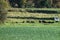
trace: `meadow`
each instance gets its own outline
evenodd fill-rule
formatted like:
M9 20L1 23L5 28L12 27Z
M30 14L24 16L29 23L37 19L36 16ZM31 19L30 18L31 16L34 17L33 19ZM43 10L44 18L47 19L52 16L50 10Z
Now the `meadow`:
M38 23L38 20L34 20L32 19L30 20L30 19L24 19L24 20L22 19L7 18L6 23L0 25L0 40L60 40L60 22L57 23ZM43 16L42 16L42 14L36 13L34 15L33 13L28 13L28 12L25 13L25 12L8 12L7 16L10 16L10 17L37 17L40 18L43 17L43 18L46 17L47 18L47 17L50 18L50 17L54 17L56 14L43 14ZM32 21L35 21L35 23L27 23L25 22L25 23L20 23L21 21L27 21L28 20L31 21L32 20ZM60 14L59 17L60 17ZM7 22L7 21L9 21ZM49 16L49 17L48 16Z
M0 26L0 40L60 40L60 27L59 23L49 24L45 24L43 23L44 24L40 23L32 23L34 24L30 23L21 23L15 24L17 23L12 24L10 23L6 23L1 25Z
M13 8L9 5L8 1L5 0L5 1L1 1L0 4L2 4L2 6L0 8L2 8L2 9L5 8L6 10L8 10L8 13L7 13L7 19L4 24L0 24L0 40L60 40L60 22L57 23L38 23L39 20L33 20L33 19L16 19L16 18L8 18L8 17L36 17L36 18L52 18L55 17L57 15L60 18L60 8ZM34 21L35 23L26 23L26 22L25 23L21 23L21 21ZM41 11L41 10L44 11L45 13L42 14L42 13L35 13L36 10L38 10L38 11L40 10ZM56 11L53 13L51 14L48 13L47 15L46 12L48 12L48 11ZM31 12L26 12L26 9L27 11L34 11L34 13L31 13ZM5 13L5 11L3 10L2 11L4 11L3 13ZM46 12L44 10L46 10ZM0 13L1 14L1 12ZM20 4L20 3L19 4ZM7 12L7 11L6 12ZM56 12L56 13L55 12ZM35 14L34 14L35 13ZM55 13L55 14L54 14ZM1 15L0 15L1 16ZM2 20L3 21L3 20Z

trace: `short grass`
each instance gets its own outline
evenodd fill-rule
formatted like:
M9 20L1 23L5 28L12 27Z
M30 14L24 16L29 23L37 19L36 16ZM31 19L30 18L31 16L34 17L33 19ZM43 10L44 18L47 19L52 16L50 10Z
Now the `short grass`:
M60 14L56 13L57 14L52 13L52 14L40 13L35 13L23 12L8 12L7 16L10 17L8 16L13 17L32 17L43 18L48 18L55 17L57 15L59 18L60 16Z
M10 23L6 23L2 25L0 25L0 40L60 40L60 28L59 25L60 27L59 23L50 24L36 23L23 23L15 24L17 23L12 24Z
M54 11L52 10L56 11L60 11L60 8L7 8L9 9L5 8L8 10L10 9L13 10L26 10L24 9L31 10L47 10Z

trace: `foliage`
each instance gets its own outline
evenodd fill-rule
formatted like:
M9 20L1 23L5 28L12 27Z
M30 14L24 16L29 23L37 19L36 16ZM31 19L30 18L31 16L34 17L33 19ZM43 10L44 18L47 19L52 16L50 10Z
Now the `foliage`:
M11 1L11 5L14 6L15 4L13 3L17 3L19 8L26 8L24 7L29 8L33 8L31 7L36 8L43 8L48 7L48 8L52 7L52 5L50 1L51 0L14 0L16 1L12 0Z
M0 23L4 23L4 22L6 18L7 12L5 9L7 7L5 2L2 0L0 0Z

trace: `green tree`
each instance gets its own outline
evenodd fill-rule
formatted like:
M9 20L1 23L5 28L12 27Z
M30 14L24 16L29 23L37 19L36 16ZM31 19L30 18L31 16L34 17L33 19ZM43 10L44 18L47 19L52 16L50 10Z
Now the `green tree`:
M51 0L34 0L35 6L37 8L44 8L45 7L49 8L53 5L50 4L52 4Z
M4 0L0 0L0 23L4 23L5 19L6 19L7 11L4 9L7 7L5 1Z
M26 4L26 8L34 8L34 5L33 0L28 0Z

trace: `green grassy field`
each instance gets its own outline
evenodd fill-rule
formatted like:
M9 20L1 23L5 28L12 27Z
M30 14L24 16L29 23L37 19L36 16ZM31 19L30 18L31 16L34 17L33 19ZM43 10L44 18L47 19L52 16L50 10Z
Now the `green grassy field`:
M23 23L18 24L14 23L15 24L8 23L4 23L6 24L0 25L0 40L60 40L60 27L59 23L49 24L35 23L31 24L33 23L28 24L30 23L27 23L23 24L25 23L21 24Z
M18 22L21 21L21 19L20 20L17 20L17 19L12 19L10 20L9 18L8 21L10 22L11 21L12 23L5 23L5 24L2 24L0 25L0 40L60 40L60 23L52 23L52 24L51 23L49 24L48 23L38 23L38 22L35 23L14 23L15 21L18 21ZM17 15L17 16L20 16L21 15L22 16L23 15L24 18L26 16L28 15L28 18L29 16L33 16L33 17L42 17L40 16L41 14L40 15L36 13L36 14L32 14L32 13L31 14L26 13L24 14L24 12L23 13L17 12L16 13L14 12L13 13L15 13L15 14L12 14L12 12L10 12L10 14L7 14L8 16L16 16ZM45 15L46 18L47 14L45 14L43 16ZM16 13L18 13L18 14L16 14ZM47 9L46 9L47 10ZM49 9L48 10L49 10ZM53 10L53 9L52 9ZM59 10L60 10L60 9ZM52 16L52 15L51 15ZM60 15L59 15L60 16ZM13 21L12 21L13 20ZM37 20L36 21L37 21Z

